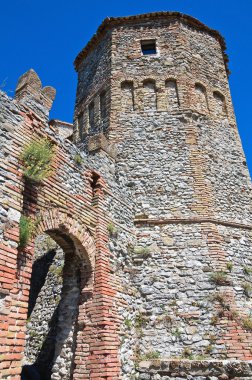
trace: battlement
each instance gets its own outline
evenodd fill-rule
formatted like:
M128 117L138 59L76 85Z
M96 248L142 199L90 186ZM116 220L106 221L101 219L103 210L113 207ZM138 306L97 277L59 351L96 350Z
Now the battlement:
M38 114L47 115L51 108L56 95L56 90L50 86L46 86L42 88L42 84L36 72L32 69L30 69L19 78L18 81L15 93L15 98L18 102L29 105L32 110L35 105L36 109L33 110Z

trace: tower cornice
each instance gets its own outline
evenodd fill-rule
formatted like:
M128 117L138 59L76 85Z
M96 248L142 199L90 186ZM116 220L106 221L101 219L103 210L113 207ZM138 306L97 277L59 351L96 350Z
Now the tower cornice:
M169 11L162 11L160 12L155 12L136 15L120 17L106 17L98 28L96 32L89 41L86 45L79 53L75 59L74 64L75 69L78 71L79 66L82 61L96 45L105 34L109 30L116 26L125 25L129 25L138 22L152 20L171 19L176 19L192 27L197 30L205 32L212 36L218 40L222 49L224 61L228 73L228 57L225 51L226 49L226 45L225 40L221 34L216 30L210 28L200 21L193 17L179 12Z

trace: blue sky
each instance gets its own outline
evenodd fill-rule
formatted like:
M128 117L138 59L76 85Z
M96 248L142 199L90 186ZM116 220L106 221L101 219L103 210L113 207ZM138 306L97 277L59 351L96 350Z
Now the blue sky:
M156 11L177 11L188 14L199 19L210 27L219 30L226 39L228 53L230 60L229 66L231 71L230 82L231 91L240 134L250 170L252 174L252 131L250 119L250 110L252 98L252 82L251 67L252 49L251 45L252 37L251 29L252 21L252 0L120 0L103 1L99 0L86 1L82 0L10 0L0 0L1 26L0 86L11 96L13 96L18 77L32 67L39 75L44 85L50 85L56 88L57 93L50 117L72 122L77 77L73 67L73 61L77 54L88 41L104 18L108 16L119 16Z

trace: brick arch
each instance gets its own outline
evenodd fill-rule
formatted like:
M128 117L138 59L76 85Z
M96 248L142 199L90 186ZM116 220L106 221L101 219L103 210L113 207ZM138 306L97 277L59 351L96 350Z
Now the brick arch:
M148 79L144 79L142 83L143 103L143 110L146 111L155 111L157 108L157 90L156 81L155 79L147 78Z
M194 88L194 93L196 109L201 113L205 113L204 114L209 111L209 107L208 100L207 90L205 85L198 81L198 82L195 83Z
M121 106L123 111L125 112L132 111L135 109L134 90L134 82L131 80L125 80L121 82Z
M37 227L35 232L35 236L45 233L49 234L63 249L68 249L70 243L65 237L70 238L74 245L76 250L76 253L82 258L88 262L91 271L94 272L95 264L95 250L96 252L95 242L88 229L86 225L80 223L73 217L68 214L61 211L57 209L53 209L46 211L42 212L39 216L39 223Z
M177 83L177 79L173 77L170 77L165 80L166 97L167 109L169 111L178 109L180 105L178 89Z
M91 340L89 328L92 324L92 314L94 289L95 251L95 243L86 225L81 223L72 216L58 209L52 209L47 211L42 211L39 218L39 223L35 232L35 238L43 234L49 235L61 247L64 252L64 268L62 274L62 286L60 300L53 313L55 333L51 333L50 327L44 339L41 349L32 365L39 372L41 376L49 376L53 379L58 376L58 367L65 355L66 350L72 347L71 357L68 356L63 369L65 373L62 379L68 379L72 377L78 362L76 358L76 352L86 361L88 352L82 352L82 347L85 342L86 346ZM54 353L51 355L50 351L52 336L51 334L55 334L53 346ZM23 367L24 374L27 369L27 365ZM58 313L59 319L55 318L56 313ZM49 356L45 358L49 351Z
M214 89L213 92L214 107L213 109L216 116L228 116L227 111L226 99L224 95L218 89Z

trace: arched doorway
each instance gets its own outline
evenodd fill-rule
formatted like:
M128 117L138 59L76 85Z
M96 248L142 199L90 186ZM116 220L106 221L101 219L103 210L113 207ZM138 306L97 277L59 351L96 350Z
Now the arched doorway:
M75 367L75 352L78 346L77 337L78 331L83 331L85 324L88 320L88 316L84 314L85 304L92 298L93 276L93 266L95 249L93 240L87 230L68 217L60 214L56 223L55 218L47 218L41 221L35 241L35 249L32 270L28 310L27 329L24 366L21 379L35 379L52 380L63 379L67 380L72 379Z

